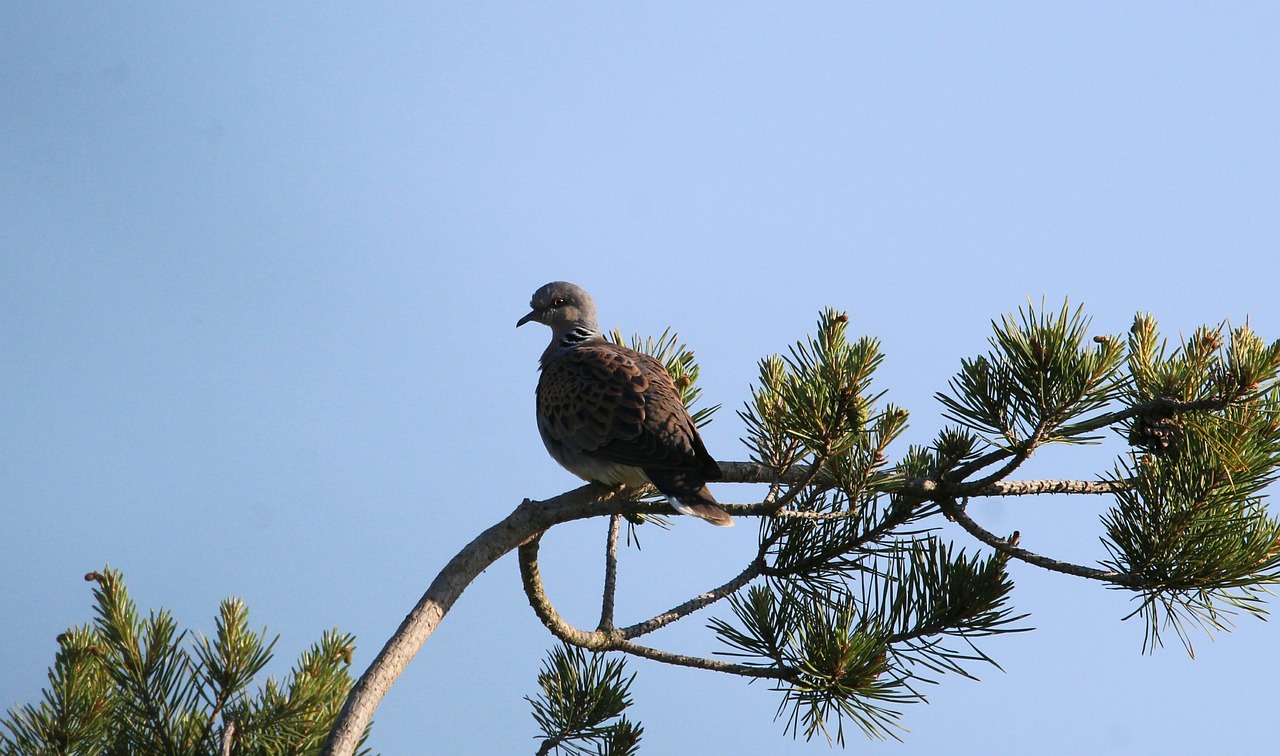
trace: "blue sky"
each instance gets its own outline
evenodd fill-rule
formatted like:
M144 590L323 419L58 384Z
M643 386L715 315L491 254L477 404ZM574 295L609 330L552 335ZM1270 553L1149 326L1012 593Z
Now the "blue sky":
M89 618L90 590L80 575L105 563L121 569L143 607L169 606L185 625L210 632L218 600L242 595L255 625L282 635L275 674L330 626L356 633L361 670L452 553L527 497L545 498L578 484L544 454L533 423L533 388L546 330L512 328L539 284L572 279L596 295L603 326L652 335L672 325L700 357L706 398L726 406L704 436L717 458L746 459L735 411L748 396L757 360L805 335L824 305L848 310L853 332L878 336L887 355L877 385L913 413L905 444L928 441L942 424L934 398L965 357L985 351L990 320L1032 299L1084 303L1097 333L1124 333L1137 311L1152 311L1170 337L1228 319L1280 337L1276 284L1280 256L1280 7L1267 3L907 4L903 3L387 4L102 4L14 2L0 10L0 583L0 707L36 699L59 632ZM1016 604L1039 630L982 645L1005 669L976 669L982 682L947 677L905 715L905 744L851 741L850 750L877 753L1259 752L1273 748L1277 627L1246 618L1234 633L1199 641L1194 662L1175 646L1146 657L1127 595L1015 565ZM511 558L477 579L378 710L372 746L386 754L531 753L536 730L525 703L550 637L527 608ZM734 679L632 662L647 753L765 754L827 751L783 736L774 692ZM736 574L755 529L717 530L683 519L623 555L619 619L647 617ZM971 511L994 531L1020 530L1029 549L1085 563L1104 558L1098 521L1105 499L977 503ZM586 625L596 610L604 521L557 528L543 543L544 570L561 610ZM1121 449L1114 438L1106 448L1041 452L1027 475L1094 477ZM653 641L689 652L713 650L701 616ZM759 492L721 485L722 500L746 502Z

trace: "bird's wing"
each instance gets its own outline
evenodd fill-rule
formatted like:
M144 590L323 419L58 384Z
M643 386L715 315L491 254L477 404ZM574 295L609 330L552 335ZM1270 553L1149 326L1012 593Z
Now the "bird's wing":
M538 414L543 431L566 447L600 459L641 468L719 470L702 443L673 382L663 366L651 357L607 342L580 345L545 363L538 389Z

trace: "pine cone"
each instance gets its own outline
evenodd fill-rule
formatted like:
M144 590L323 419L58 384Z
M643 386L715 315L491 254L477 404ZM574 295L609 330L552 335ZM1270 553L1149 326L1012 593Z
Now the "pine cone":
M1130 429L1129 440L1130 445L1157 454L1169 452L1184 434L1182 419L1172 410L1161 408L1147 410L1137 415Z

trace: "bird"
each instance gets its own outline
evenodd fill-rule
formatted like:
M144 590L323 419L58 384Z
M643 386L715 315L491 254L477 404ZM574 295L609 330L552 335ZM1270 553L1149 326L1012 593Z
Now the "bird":
M733 519L712 496L705 482L722 479L722 471L705 446L671 376L658 359L606 340L598 325L595 303L583 288L565 281L554 281L537 289L531 297L531 311L517 321L517 327L533 321L549 326L553 337L539 360L540 375L536 391L537 428L549 454L560 465L583 480L614 486L637 487L651 483L677 512L723 527L733 526Z

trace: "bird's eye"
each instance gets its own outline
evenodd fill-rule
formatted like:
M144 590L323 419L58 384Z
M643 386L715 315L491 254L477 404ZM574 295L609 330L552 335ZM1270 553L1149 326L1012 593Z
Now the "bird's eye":
M552 300L551 305L552 308L557 308L561 307L565 304L565 300L561 298L556 298Z

